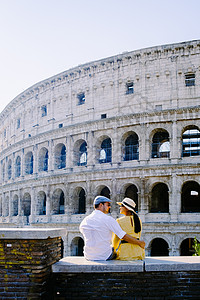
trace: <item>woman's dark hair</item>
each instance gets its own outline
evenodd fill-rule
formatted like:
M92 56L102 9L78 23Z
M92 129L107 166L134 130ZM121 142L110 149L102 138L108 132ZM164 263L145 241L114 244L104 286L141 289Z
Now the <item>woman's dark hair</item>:
M135 228L135 233L139 233L141 230L141 225L138 215L134 212L132 212L134 220Z

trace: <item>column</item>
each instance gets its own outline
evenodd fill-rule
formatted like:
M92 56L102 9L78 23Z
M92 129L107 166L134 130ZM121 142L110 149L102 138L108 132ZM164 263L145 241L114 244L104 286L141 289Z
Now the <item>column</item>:
M140 177L141 181L140 185L141 189L139 193L138 194L138 202L139 206L138 209L138 213L140 217L142 222L145 222L145 215L148 211L148 194L146 190L145 192L146 179L144 177Z
M34 145L33 150L33 171L35 175L38 173L38 145L36 145L38 144Z
M172 135L170 139L170 157L173 161L173 159L177 159L180 158L181 155L179 154L180 142L180 138L177 137L177 122L175 121L173 121L172 126Z
M178 222L178 214L180 213L181 209L181 191L179 190L181 186L178 182L177 177L178 176L174 173L172 174L171 183L171 192L169 196L169 211L171 218L170 217L170 222Z
M54 165L53 161L54 163L53 151L53 147L54 141L52 140L49 141L48 154L48 170L52 172L54 169Z
M23 177L25 173L25 160L24 162L25 158L24 154L24 150L22 147L21 152L21 177Z
M48 222L49 222L51 213L51 209L50 194L50 187L48 184L47 186L46 201L46 214L48 218Z
M13 208L12 197L12 193L13 192L9 191L9 216L10 218L13 214Z
M35 194L35 189L32 185L31 190L31 213L29 217L29 219L30 223L34 223L35 219L36 211L36 207L37 203L36 205Z

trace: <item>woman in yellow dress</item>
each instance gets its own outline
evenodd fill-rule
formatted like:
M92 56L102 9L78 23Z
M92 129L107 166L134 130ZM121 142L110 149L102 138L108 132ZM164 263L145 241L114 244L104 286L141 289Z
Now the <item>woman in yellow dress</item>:
M140 239L141 235L142 228L142 224L140 219L136 212L135 213L134 209L136 205L134 201L132 199L128 198L124 198L122 202L117 202L118 205L120 205L120 214L123 214L124 216L118 219L117 220L117 221L123 230L128 234L132 236L137 239ZM123 260L143 260L145 257L145 250L138 245L132 244L129 243L119 239L115 234L113 234L112 239L112 245L117 255L116 259Z

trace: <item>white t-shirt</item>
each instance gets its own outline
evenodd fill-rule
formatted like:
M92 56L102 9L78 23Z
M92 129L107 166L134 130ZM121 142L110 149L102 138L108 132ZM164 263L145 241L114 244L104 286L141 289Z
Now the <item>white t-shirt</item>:
M121 240L126 233L122 230L120 226L115 219L99 210L95 210L82 221L79 228L84 237L85 244L84 249L84 257L89 260L105 260L111 255L112 251L111 241L112 233L113 231Z

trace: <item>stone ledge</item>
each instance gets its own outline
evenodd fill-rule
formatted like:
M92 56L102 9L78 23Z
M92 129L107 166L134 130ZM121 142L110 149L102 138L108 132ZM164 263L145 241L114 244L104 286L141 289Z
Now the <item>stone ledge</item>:
M147 272L151 272L174 271L200 271L200 256L190 256L186 257L182 256L155 257L146 257L144 261L137 260L135 261L122 261L118 260L104 261L88 261L83 257L70 256L72 257L66 257L62 259L58 262L52 265L52 269L53 273L109 273L107 272L113 273L120 272L118 273Z
M200 271L200 256L169 256L165 257L146 257L145 260L145 270L146 272L161 271Z
M121 261L117 260L105 261L89 261L87 260L83 257L72 256L70 257L66 257L62 259L58 262L53 265L52 266L52 271L55 273L105 273L112 272L110 273L123 272L143 272L144 270L144 261Z
M0 239L42 239L53 238L66 235L66 229L62 228L46 229L48 228L32 228L28 227L30 228L1 228L0 231Z

